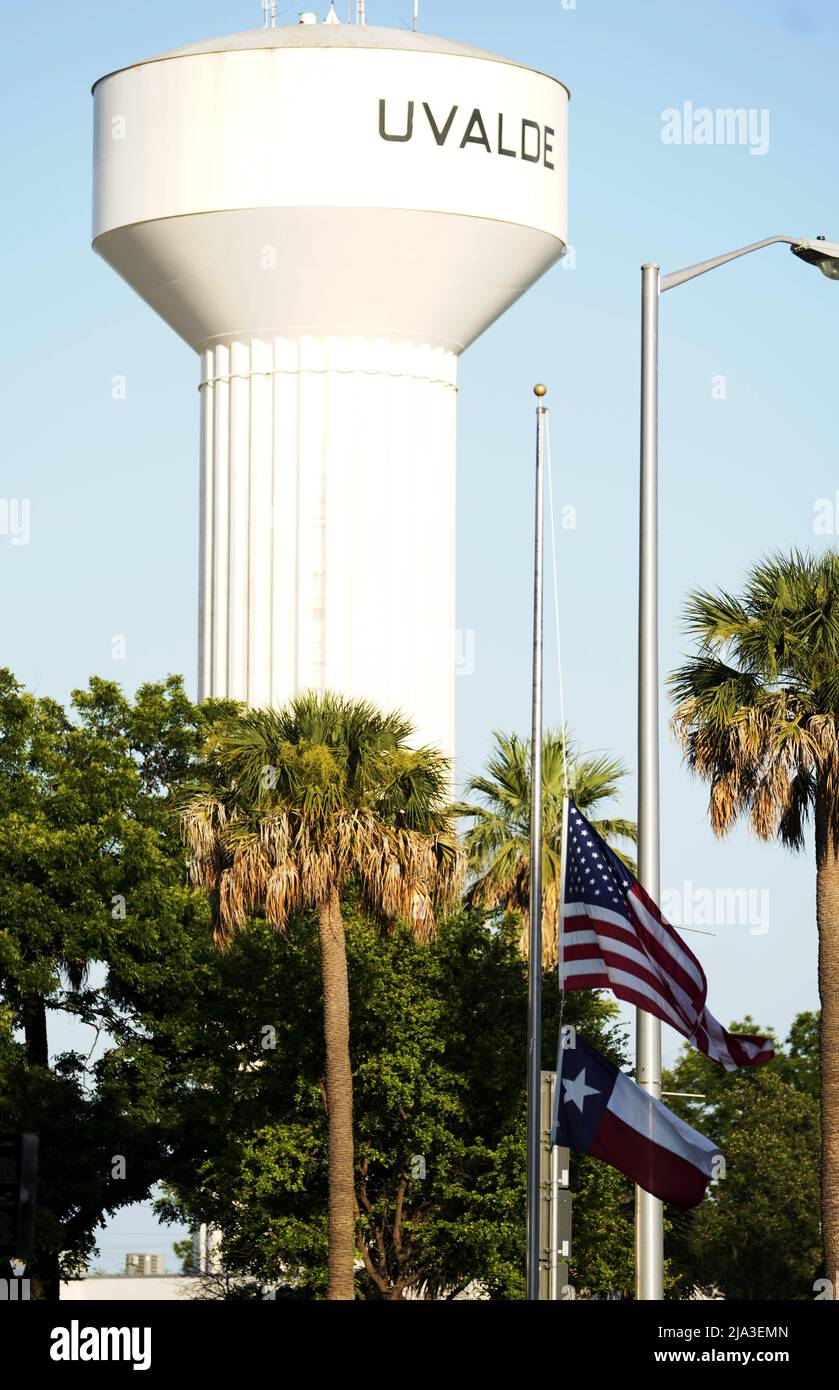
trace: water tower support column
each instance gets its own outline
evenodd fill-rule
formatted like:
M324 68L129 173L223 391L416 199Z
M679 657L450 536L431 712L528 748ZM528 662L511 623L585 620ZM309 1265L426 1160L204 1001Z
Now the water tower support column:
M404 705L406 671L419 738L453 749L456 354L446 349L385 338L302 335L225 341L202 353L202 490L200 612L200 694L236 697L252 705L281 704L301 689L336 690L397 707Z

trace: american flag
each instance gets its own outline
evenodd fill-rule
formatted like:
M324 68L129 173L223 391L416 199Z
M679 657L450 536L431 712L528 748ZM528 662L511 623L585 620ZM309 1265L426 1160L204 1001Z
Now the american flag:
M567 990L610 988L617 997L652 1014L673 1027L710 1058L727 1070L769 1062L775 1053L770 1039L754 1036L730 1034L706 1008L707 982L701 965L635 878L574 805L569 802L561 918L560 984Z

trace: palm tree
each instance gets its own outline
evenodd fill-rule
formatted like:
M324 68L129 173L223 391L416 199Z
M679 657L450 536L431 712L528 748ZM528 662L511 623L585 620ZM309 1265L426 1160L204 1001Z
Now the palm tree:
M249 914L261 909L275 929L282 931L291 915L306 909L316 910L322 962L329 1164L329 1300L353 1299L355 1198L348 978L341 892L351 879L357 881L364 907L385 923L404 918L421 939L434 931L435 912L452 901L459 883L460 853L444 810L448 784L447 761L430 749L408 747L412 727L400 715L379 713L370 703L329 695L303 694L281 710L247 710L209 741L206 753L206 784L194 792L183 814L183 828L192 856L192 879L210 895L217 942L224 948L246 924Z
M494 732L495 746L484 773L468 781L465 796L480 798L477 802L467 800L454 806L453 814L473 820L463 839L471 881L466 898L475 905L510 911L521 917L520 947L523 955L527 953L530 882L530 740ZM543 737L543 910L542 933L544 966L549 969L557 964L557 929L560 883L563 806L564 796L569 795L605 840L637 840L635 823L621 818L597 818L600 804L615 796L626 769L620 761L606 756L582 756L572 741L560 732L547 732Z
M830 551L815 557L795 552L760 562L747 577L742 596L698 591L688 597L684 622L699 649L670 679L675 703L674 726L692 770L710 783L710 820L715 834L725 835L740 816L746 816L760 839L778 839L793 851L803 848L806 821L813 815L815 835L821 1036L822 1228L828 1278L835 1279L839 1270L839 554Z

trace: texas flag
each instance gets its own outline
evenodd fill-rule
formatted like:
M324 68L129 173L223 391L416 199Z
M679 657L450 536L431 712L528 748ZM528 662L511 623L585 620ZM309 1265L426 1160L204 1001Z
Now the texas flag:
M619 1170L652 1195L683 1209L700 1203L714 1171L714 1160L720 1157L717 1147L642 1089L614 1065L577 1037L573 1046L561 1049L554 1121L554 1143L600 1159Z

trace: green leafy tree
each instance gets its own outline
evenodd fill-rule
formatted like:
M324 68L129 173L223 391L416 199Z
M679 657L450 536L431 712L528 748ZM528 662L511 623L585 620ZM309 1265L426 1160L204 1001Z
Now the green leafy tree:
M716 1142L725 1161L724 1175L712 1185L703 1203L691 1212L674 1216L668 1250L686 1292L694 1288L731 1299L760 1300L809 1299L820 1268L819 1185L818 1031L816 1016L804 1013L794 1020L786 1045L777 1044L774 1061L750 1072L726 1073L697 1051L684 1046L674 1070L666 1076L665 1089L699 1094L703 1099L673 1098L667 1103L692 1125ZM755 1032L754 1021L749 1018L731 1027L734 1032Z
M172 1248L180 1267L180 1272L185 1275L189 1275L193 1273L194 1269L194 1258L193 1241L191 1237L185 1237L187 1238L174 1242Z
M7 670L0 672L0 985L8 1026L0 1078L0 1126L37 1130L41 1140L35 1259L29 1268L36 1294L56 1300L62 1273L76 1269L94 1250L94 1230L106 1213L147 1196L163 1154L159 1138L147 1115L127 1116L126 1095L79 1052L51 1055L48 1022L63 1014L90 1026L92 1043L113 1025L115 1010L102 966L148 936L163 942L201 907L200 896L186 889L183 853L166 785L184 777L211 723L210 709L199 717L178 680L142 687L132 703L113 683L93 679L87 690L75 692L69 714L57 702L29 695Z
M531 801L530 740L496 732L495 745L484 773L468 780L465 800L454 807L455 814L470 821L464 840L471 880L467 898L476 905L516 914L520 924L520 945L523 955L527 953L530 882L530 807ZM543 820L542 878L543 882L543 967L556 967L558 906L560 885L564 798L569 795L607 842L637 839L635 823L619 817L602 816L602 804L616 797L626 769L620 761L606 756L583 755L566 735L549 731L544 735L542 753Z
M364 1266L356 1281L366 1299L451 1298L474 1284L495 1299L523 1298L526 1126L526 969L517 949L514 921L495 929L470 909L442 921L435 939L421 944L406 925L385 933L348 897L344 906L350 987L355 1127L355 1245ZM170 1194L160 1208L171 1220L212 1223L222 1231L226 1271L299 1296L320 1297L325 1293L327 1156L323 1038L316 1025L321 995L317 941L310 916L292 917L282 938L257 918L221 960L215 980L196 979L194 1003L173 1012L171 1000L153 1000L143 1046L183 1060L172 1069L167 1088L183 1121L173 1129ZM573 1157L575 1208L572 1280L580 1290L610 1293L632 1284L632 1185L597 1161ZM565 1018L615 1061L623 1056L611 1003L582 992L567 1001ZM544 1051L555 1055L559 1003L554 980L545 976Z
M820 1070L820 1019L817 1013L808 1012L797 1015L792 1023L785 1050L778 1061L783 1079L791 1086L818 1101L821 1093Z
M41 1165L36 1257L29 1271L40 1294L57 1298L60 1278L90 1257L102 1218L167 1184L167 1213L220 1226L225 1235L227 1297L250 1296L263 1283L283 1284L289 1296L322 1296L327 1289L328 1071L323 1027L323 971L317 919L289 889L288 931L279 937L259 909L224 955L212 944L210 903L188 884L176 802L193 780L209 734L215 754L240 711L225 701L194 708L177 679L144 687L129 701L113 683L93 680L68 709L29 696L6 672L0 691L0 1126L41 1132ZM433 832L431 873L399 877L396 852L342 882L349 925L349 998L355 1022L349 1061L356 1078L353 1239L364 1264L358 1287L367 1298L450 1297L473 1281L498 1298L522 1296L526 971L516 950L514 918L486 922L473 909L454 916L428 944L433 878L454 868L444 829ZM592 1160L575 1160L574 1280L578 1287L608 1293L628 1282L632 1247L630 1184ZM395 742L386 758L392 779L370 794L398 849L414 848L422 865L423 806L430 786L419 755ZM278 750L309 809L323 792L325 759L314 741ZM621 1060L608 1005L587 994L569 1002L567 1017L607 1054ZM109 1045L96 1063L86 1049L55 1056L46 1030L58 1012L76 1017ZM546 976L544 1053L554 1057L559 1001ZM370 772L355 765L349 777L359 795L357 829L368 812L359 791ZM309 776L320 790L304 796Z
M634 1222L635 1218L635 1188L631 1181L612 1167L596 1159L572 1153L570 1180L573 1200L571 1253L569 1263L569 1282L577 1297L624 1299L633 1297L635 1274ZM665 1265L665 1288L671 1287L672 1279L668 1261Z
M839 1266L839 725L839 554L829 551L817 556L781 554L753 567L741 595L697 591L688 598L684 623L697 644L697 652L670 678L675 702L674 724L692 770L710 783L710 819L714 831L722 836L744 815L760 838L777 839L793 851L804 848L806 820L814 818L819 949L818 972L821 1007L821 1214L826 1267L832 1279Z
M284 930L292 912L315 908L321 953L329 1140L329 1299L348 1300L354 1298L354 1171L349 992L341 894L347 884L358 881L366 906L385 924L405 919L419 938L433 933L436 911L453 900L460 872L460 854L444 810L447 781L446 761L435 751L410 747L411 725L397 714L382 714L368 703L329 694L297 696L284 710L250 710L208 746L204 787L191 799L182 819L193 858L194 878L210 895L217 938L222 945L247 925L249 914L260 908L275 929Z

